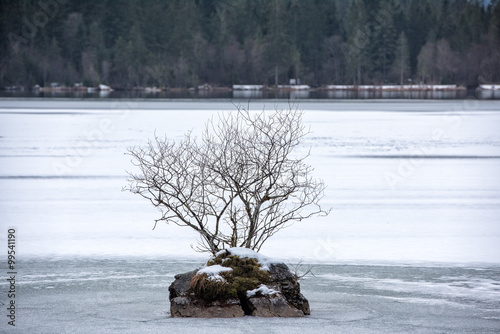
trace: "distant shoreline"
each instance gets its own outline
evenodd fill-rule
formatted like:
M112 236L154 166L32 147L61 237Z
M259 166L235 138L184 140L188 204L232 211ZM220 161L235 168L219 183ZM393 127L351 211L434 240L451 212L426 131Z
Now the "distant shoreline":
M327 85L316 87L312 87L308 85L280 85L276 86L256 85L233 85L232 87L224 86L213 86L209 84L201 85L197 87L127 87L112 87L101 85L107 88L99 87L88 87L80 84L73 86L56 85L52 84L51 86L46 86L42 87L37 85L31 88L32 89L22 86L12 86L0 88L2 91L22 91L45 92L80 92L89 93L101 91L133 91L153 93L158 92L167 92L212 91L220 92L241 91L338 91L391 91L395 92L400 91L408 92L415 91L463 91L468 90L464 85L429 85L425 84L415 85ZM500 84L481 84L474 89L482 90L500 90Z

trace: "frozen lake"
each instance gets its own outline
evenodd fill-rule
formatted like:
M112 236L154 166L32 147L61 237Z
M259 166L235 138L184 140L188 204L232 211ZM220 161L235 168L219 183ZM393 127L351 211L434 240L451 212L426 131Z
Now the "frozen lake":
M498 267L466 268L447 267L320 265L313 267L315 277L309 277L301 281L302 291L311 303L311 316L297 319L274 319L247 317L236 319L203 319L171 318L168 312L168 288L176 273L191 270L201 263L177 262L165 260L117 260L93 259L61 260L53 261L27 260L21 263L22 280L19 284L19 306L16 333L69 333L73 334L102 333L268 333L350 333L354 334L381 333L464 333L497 334L500 329L500 302L499 279L500 271ZM0 329L4 329L6 324L2 322Z
M188 229L162 224L151 230L158 212L143 199L120 190L126 183L126 170L132 170L129 157L123 154L128 147L143 145L155 132L179 139L187 130L200 131L205 121L219 111L235 110L229 100L131 101L20 100L2 99L0 103L0 225L5 236L9 227L16 229L19 270L19 332L31 333L35 327L42 332L83 332L133 333L135 325L150 333L187 329L216 331L229 326L242 333L306 332L312 327L318 332L346 331L353 333L421 332L425 333L464 332L498 333L500 327L500 101L302 101L298 107L305 111L304 121L311 131L300 150L311 150L309 162L328 187L323 203L333 209L329 216L298 223L271 238L262 250L264 254L291 262L303 261L315 265L316 276L303 280L303 288L312 305L313 315L307 318L291 320L247 318L223 322L168 318L168 287L175 274L201 264L206 257L191 250L197 236ZM250 103L251 110L273 109L275 105L286 108L287 101L258 101ZM2 283L1 302L6 303L6 283ZM7 272L6 261L0 261L2 276Z

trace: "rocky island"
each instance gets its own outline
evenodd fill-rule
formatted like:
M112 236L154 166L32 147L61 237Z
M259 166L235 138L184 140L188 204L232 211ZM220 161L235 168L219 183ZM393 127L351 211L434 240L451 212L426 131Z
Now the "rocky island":
M301 293L297 275L293 274L284 263L276 262L258 253L246 248L233 247L216 253L206 264L203 268L177 275L169 288L171 317L229 318L247 315L263 317L300 317L311 314L308 301Z

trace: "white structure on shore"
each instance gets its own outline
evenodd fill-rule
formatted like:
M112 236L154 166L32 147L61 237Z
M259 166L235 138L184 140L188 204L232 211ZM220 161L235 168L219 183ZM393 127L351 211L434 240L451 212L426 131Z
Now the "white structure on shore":
M103 84L99 84L99 89L102 91L112 91L113 89L109 86Z
M264 89L264 85L233 85L233 90L262 90Z
M330 90L354 90L377 91L397 91L401 90L410 91L447 91L460 90L465 89L464 87L455 85L328 85L323 89Z
M484 90L500 90L500 84L481 84L479 87L479 89Z

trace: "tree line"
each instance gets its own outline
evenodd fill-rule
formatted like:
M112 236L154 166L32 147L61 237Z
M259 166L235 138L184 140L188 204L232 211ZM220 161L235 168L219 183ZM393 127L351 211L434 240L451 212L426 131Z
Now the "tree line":
M317 86L329 84L381 84L420 83L476 85L482 82L500 82L500 2L496 0L486 2L477 0L167 0L92 0L82 1L60 0L0 0L0 86L48 86L52 82L71 85L79 81L90 87L103 83L118 88L154 86L167 87L191 87L206 83L224 86L236 84L287 84L290 79L299 79L302 83Z

